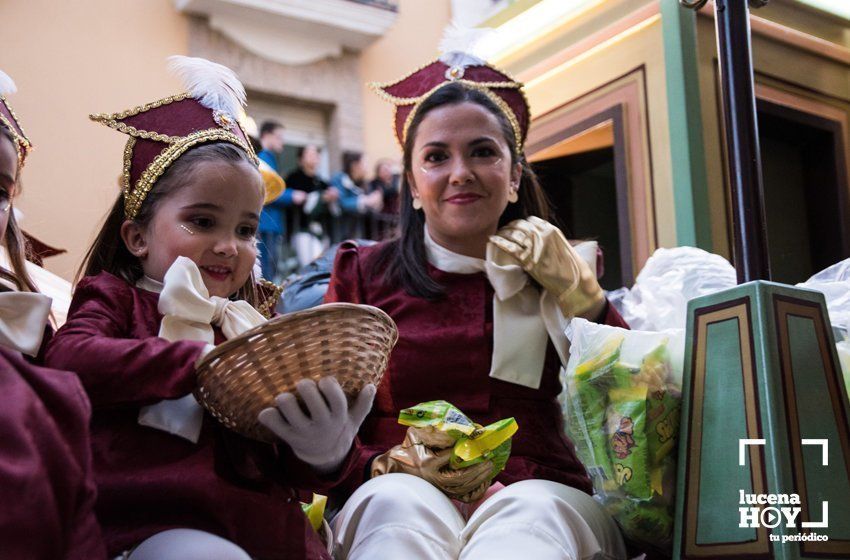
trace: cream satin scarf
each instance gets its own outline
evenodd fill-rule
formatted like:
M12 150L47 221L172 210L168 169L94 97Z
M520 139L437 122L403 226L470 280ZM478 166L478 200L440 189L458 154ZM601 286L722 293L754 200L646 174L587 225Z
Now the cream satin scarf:
M547 343L550 339L564 365L569 354L569 343L564 333L569 320L564 317L557 304L556 296L546 291L541 292L531 284L530 278L515 259L491 243L487 245L486 260L466 256L455 253L437 244L431 237L426 226L424 235L427 260L435 267L446 272L465 274L485 272L495 292L493 304L494 328L494 341L490 377L504 381L536 389L540 386L545 358ZM591 253L595 262L595 243L581 243L576 248L586 261Z
M23 353L31 356L37 356L51 309L51 298L39 293L23 292L1 292L0 297L0 345Z
M178 257L166 273L162 284L144 276L136 285L140 288L159 293L158 311L164 315L158 336L170 341L191 340L206 342L208 346L204 353L212 349L214 342L213 324L220 327L225 337L230 339L266 321L264 317L245 300L232 301L225 298L209 295L197 265L187 257ZM203 410L192 394L181 398L165 400L141 409L138 418L139 424L168 432L197 444L203 421Z

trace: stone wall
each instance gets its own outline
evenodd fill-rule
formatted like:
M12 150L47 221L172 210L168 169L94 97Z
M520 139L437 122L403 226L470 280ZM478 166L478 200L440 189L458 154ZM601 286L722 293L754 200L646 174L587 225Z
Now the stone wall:
M189 54L210 59L233 69L239 76L246 88L276 98L282 103L305 103L324 110L328 119L328 149L332 172L341 168L341 155L343 151L363 151L363 125L362 81L360 77L358 53L346 52L340 57L326 59L310 64L296 66L286 65L271 61L248 51L222 34L210 28L203 17L190 17Z

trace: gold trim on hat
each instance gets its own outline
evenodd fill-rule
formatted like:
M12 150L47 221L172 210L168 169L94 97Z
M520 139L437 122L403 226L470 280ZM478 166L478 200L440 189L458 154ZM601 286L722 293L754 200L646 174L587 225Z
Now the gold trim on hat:
M459 83L482 92L499 107L510 123L513 129L518 153L522 151L525 139L525 135L516 115L507 103L502 98L491 91L493 89L515 89L520 93L530 118L530 106L524 90L524 84L516 80L504 71L488 63L473 65L486 67L507 77L511 81L499 82L479 82L463 78L457 79L446 79L425 93L414 97L398 97L389 93L385 90L402 82L436 62L442 62L439 58L423 65L409 73L402 78L391 82L371 82L367 84L380 98L396 106L393 116L393 134L403 152L409 127L421 103L442 87L451 83ZM414 106L405 121L400 139L395 123L398 106Z
M233 144L243 149L256 164L256 158L251 147L230 131L220 128L215 128L198 131L184 137L174 137L178 139L171 143L158 155L153 160L142 173L132 190L129 189L129 168L128 159L132 161L132 152L135 141L132 136L125 149L125 172L124 176L125 190L125 216L129 219L135 218L144 200L157 180L164 174L168 167L189 149L198 144L215 141L225 141Z
M394 96L388 93L385 89L396 85L406 80L420 71L437 62L446 64L438 58L418 67L401 78L390 82L371 82L366 85L372 89L383 99L396 105L410 105L433 92L433 89L426 94L410 98L405 98ZM506 76L509 81L503 82L476 82L464 79L452 80L446 79L443 83L452 82L458 82L465 83L469 82L479 84L485 87L495 87L509 89L520 89L525 86L506 72L486 62L482 64L472 65L485 67Z
M11 116L14 121L14 126L5 115L0 114L0 123L8 129L12 135L15 141L15 146L19 167L23 167L25 158L28 153L33 147L26 134L17 116L12 107L4 96L0 95L0 99L5 105ZM16 132L20 129L21 133Z
M522 128L515 114L508 104L499 96L490 90L486 83L483 85L472 81L462 80L447 81L437 85L428 92L420 97L413 103L413 107L405 120L402 131L402 137L399 139L397 128L395 125L395 113L394 111L393 124L394 135L403 152L404 148L404 142L407 136L409 128L419 108L424 101L439 89L451 83L461 83L484 94L498 107L508 120L514 133L515 141L517 148L517 152L522 152L524 141L524 137ZM522 89L517 89L522 93L527 107L527 100ZM397 105L395 111L397 111L399 105Z
M124 152L122 184L125 200L125 218L134 219L147 195L155 183L173 162L190 148L200 143L215 141L226 141L244 150L254 164L258 165L258 158L250 142L243 141L230 130L236 125L247 140L248 135L239 121L229 122L223 119L213 111L213 119L223 128L213 128L197 131L185 136L174 136L138 129L121 121L127 118L185 99L195 99L187 91L116 113L100 113L88 115L90 119L105 125L129 136ZM134 147L138 138L159 142L169 145L146 167L133 187L131 183L130 174Z
M190 93L184 93L171 96L117 113L99 113L89 115L89 118L94 121L99 122L109 127L131 136L152 140L164 143L175 143L180 141L184 137L180 136L171 136L149 131L141 130L121 122L122 120L148 111L169 104L191 98Z
M269 320L272 316L283 290L283 286L266 279L261 278L257 282L260 286L271 290L271 294L262 302L258 305L257 310Z

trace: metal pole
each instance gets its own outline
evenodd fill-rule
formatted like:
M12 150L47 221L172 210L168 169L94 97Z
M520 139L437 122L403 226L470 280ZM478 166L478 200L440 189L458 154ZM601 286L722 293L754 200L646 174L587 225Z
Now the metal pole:
M770 280L770 271L767 247L767 237L753 74L748 6L746 0L715 0L717 39L727 151L727 168L733 203L733 218L735 249L734 261L739 283L755 280ZM682 5L698 9L706 2L681 0ZM750 0L755 8L764 5L767 0Z

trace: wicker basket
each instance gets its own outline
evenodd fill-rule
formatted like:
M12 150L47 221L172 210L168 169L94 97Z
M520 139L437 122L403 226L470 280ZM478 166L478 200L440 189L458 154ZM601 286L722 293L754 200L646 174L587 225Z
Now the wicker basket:
M346 303L332 303L278 317L218 346L198 362L195 397L212 415L227 427L250 438L270 442L277 440L256 418L262 409L273 406L275 397L282 392L294 391L296 382L302 379L318 380L326 376L334 376L348 395L353 397L368 383L378 384L386 368L390 353L398 338L397 328L390 317L375 307Z

